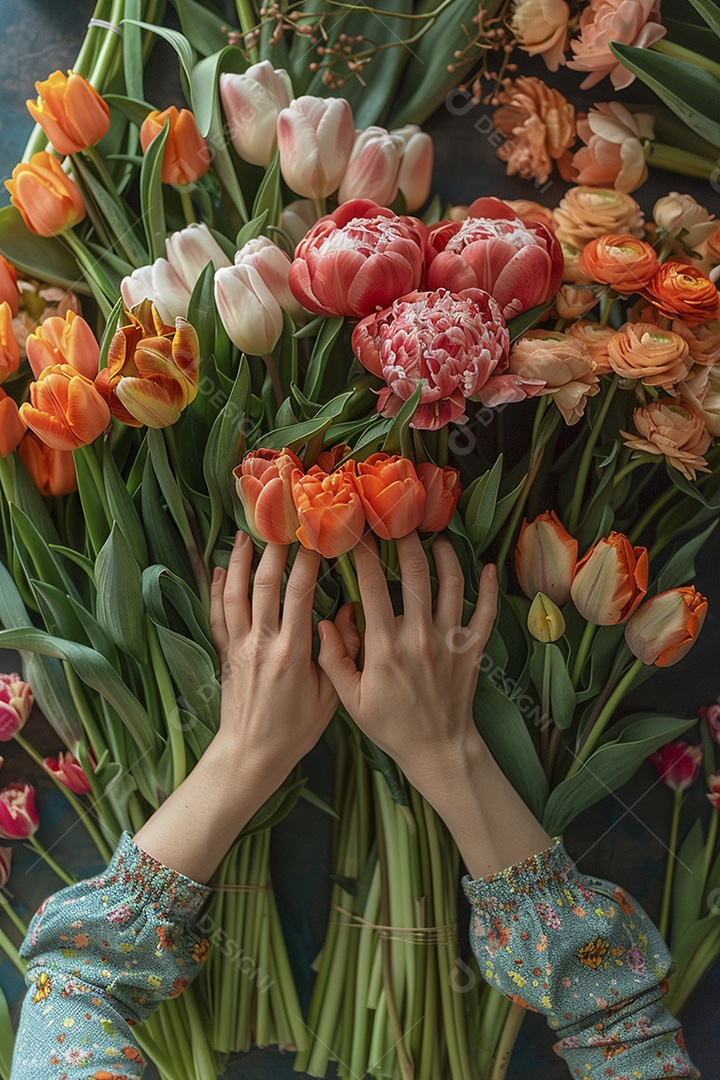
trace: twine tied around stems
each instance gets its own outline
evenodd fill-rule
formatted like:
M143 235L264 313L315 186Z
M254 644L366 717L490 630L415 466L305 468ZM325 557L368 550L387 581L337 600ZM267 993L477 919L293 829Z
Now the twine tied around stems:
M374 923L333 902L330 907L341 914L347 916L347 920L332 920L335 924L375 930L383 940L397 940L415 944L454 944L458 942L457 923L452 923L438 926L420 927L404 927L390 926Z
M123 36L123 32L122 28L115 24L105 20L95 18L91 18L88 23L88 28L92 28L95 27L105 29L115 33L121 37Z
M271 883L267 882L261 885L245 884L219 883L215 884L211 882L210 886L213 890L218 891L258 893L270 891Z

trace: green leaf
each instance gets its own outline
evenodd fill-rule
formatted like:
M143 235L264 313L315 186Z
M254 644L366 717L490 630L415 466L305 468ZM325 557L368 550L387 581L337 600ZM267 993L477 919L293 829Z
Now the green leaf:
M281 180L279 151L276 150L272 160L266 171L255 198L252 211L253 219L257 219L267 212L267 226L279 226L282 211Z
M342 330L345 320L341 317L324 319L316 338L308 365L303 390L306 397L313 401L320 396L324 372L330 356Z
M407 457L412 457L412 447L409 432L411 422L419 404L423 387L419 384L410 398L405 401L393 420L383 445L383 451L390 454L401 454Z
M666 40L675 42L683 47L702 56L716 61L720 60L720 41L717 35L708 27L697 26L689 22L672 19L663 15L663 24L667 28L669 36ZM711 4L716 16L720 16L720 11L715 4Z
M329 428L335 418L341 414L346 403L352 395L352 392L346 392L329 401L318 413L314 419L286 427L276 429L265 435L260 436L256 445L271 449L281 449L286 446L296 451Z
M702 533L689 541L673 554L661 571L657 580L658 592L684 585L691 581L695 574L695 561L696 557L714 531L718 523L716 519Z
M534 641L529 665L530 675L542 701L543 684L546 656L550 667L549 673L550 699L549 705L551 718L558 727L564 730L570 727L574 718L576 703L576 697L573 685L568 672L568 664L559 647L553 643L542 643Z
M97 620L117 646L141 662L146 662L147 644L144 628L144 615L140 568L122 531L115 521L107 541L97 556L95 571L97 586Z
M104 224L108 226L115 238L117 245L127 256L135 266L143 266L149 261L147 252L134 233L133 224L122 206L110 194L104 184L97 179L89 167L85 165L81 155L75 155L76 160L74 166L79 172L83 182L100 212ZM119 275L124 277L128 271L124 264ZM131 273L133 267L128 268Z
M142 588L144 604L150 618L157 624L172 630L171 616L166 608L166 601L170 608L180 619L184 628L198 645L216 662L216 653L212 638L207 614L200 600L184 580L171 573L166 567L155 565L144 571L142 577Z
M139 27L128 22L124 28L122 44L123 69L126 93L132 98L141 98L144 92L143 84L144 64L142 34ZM141 0L125 0L123 15L127 20L139 20L142 14L141 5Z
M532 308L509 320L507 324L511 342L522 336L534 327L548 310L552 307L554 300L547 303Z
M14 266L21 271L44 282L90 296L90 289L80 273L76 260L67 247L57 238L46 238L35 235L26 226L18 210L12 206L0 208L0 253Z
M205 387L206 366L214 351L215 343L215 334L214 265L211 259L203 269L194 286L189 303L187 318L198 334L200 363L199 384L199 392L193 404L207 405L214 417L217 410L212 404L208 405L207 400L209 396Z
M101 344L99 360L99 371L107 367L109 350L114 336L118 329L120 316L124 310L124 302L122 297L119 297L110 314L106 322Z
M184 579L189 580L194 576L186 548L178 531L163 504L163 496L149 456L145 461L141 491L141 500L142 516L149 549L150 559L155 563L162 564Z
M248 214L241 186L238 179L235 163L227 141L226 130L219 97L219 76L224 73L244 73L249 65L239 48L232 46L227 47L199 62L193 69L191 80L191 97L193 109L200 133L204 136L213 150L213 164L215 172L232 203L240 224L248 222Z
M525 702L525 695L519 695L517 704L485 676L481 676L474 698L473 711L477 727L498 764L535 816L541 819L548 796L548 783L526 724L518 704ZM535 721L540 719L540 710L533 703L531 711L527 718Z
M45 581L78 598L78 593L74 583L67 573L64 567L56 558L47 543L24 512L17 505L11 505L10 509L12 522L13 537L28 578L35 577Z
M714 0L688 0L692 5L715 34L720 36L720 8ZM690 28L689 24L683 23L682 26L684 31Z
M180 695L183 708L197 718L212 736L219 728L221 692L214 665L207 652L193 641L159 624L155 624L157 628L158 638L171 675Z
M708 509L716 510L720 509L720 490L716 493L714 498L706 499L700 490L696 482L691 482L677 469L670 465L669 461L666 461L666 467L668 476L674 486L687 495L699 502Z
M677 853L672 898L673 930L678 926L684 927L698 920L701 914L704 886L705 841L701 819L697 818L693 823Z
M259 237L264 231L266 222L268 218L269 210L265 209L257 216L252 219L240 229L237 235L235 244L236 250L240 250L248 242Z
M170 0L177 12L183 32L194 49L203 56L207 56L227 45L226 20L207 1L200 3L195 0Z
M177 31L161 25L148 23L132 19L122 19L120 25L128 24L139 27L160 37L170 44L178 57L188 84L190 83L192 70L195 64L196 57L193 49L186 37Z
M478 557L483 552L494 518L502 473L503 455L500 454L492 468L474 480L461 497L459 509L464 520L468 537Z
M149 112L153 111L153 106L142 100L118 94L105 94L104 99L111 108L116 108L129 120L138 127L141 127Z
M525 478L523 478L515 488L497 502L495 512L490 530L485 540L486 547L491 543L499 533L511 513L524 486Z
M153 140L144 156L140 174L140 197L141 215L145 232L150 261L152 262L166 255L165 240L167 232L162 185L162 169L164 150L170 130L169 117L165 122L163 129Z
M10 1080L10 1075L15 1042L15 1037L7 1001L4 995L0 989L0 1077L4 1080Z
M148 558L145 535L139 515L123 481L112 453L109 442L105 442L103 449L103 473L105 484L105 490L110 514L124 536L130 550L141 568L147 564Z
M305 786L300 791L300 797L317 809L331 817L340 820L340 815L334 810L332 806L319 796Z

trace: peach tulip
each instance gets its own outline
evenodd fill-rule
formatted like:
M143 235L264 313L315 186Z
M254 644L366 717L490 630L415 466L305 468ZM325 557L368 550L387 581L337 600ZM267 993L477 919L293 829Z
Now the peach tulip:
M0 303L5 302L9 304L13 317L17 316L19 307L19 290L17 280L17 274L13 265L0 254Z
M68 451L52 449L32 432L28 431L20 443L18 449L19 456L36 487L42 495L58 497L67 495L77 490L77 476L72 452Z
M371 455L364 461L357 463L355 481L370 528L382 539L401 538L418 528L424 516L426 499L425 488L419 479L413 463L407 458L380 452Z
M326 198L338 188L349 163L355 140L355 133L351 106L345 99L302 96L280 111L277 123L277 135L282 175L289 187L300 196L313 199Z
M66 174L57 158L44 150L33 155L29 163L20 163L13 170L12 179L4 182L10 194L12 204L19 210L28 229L35 234L46 237L54 236L72 228L84 219L86 212L83 197L78 187Z
M152 110L147 116L140 129L140 140L143 153L147 152L152 142L162 131L167 120L170 126L164 149L161 176L163 184L186 185L195 182L208 172L211 160L207 145L200 133L193 113L186 109L179 110L173 105L163 111Z
M426 492L426 499L424 513L418 528L420 532L440 532L448 526L456 510L462 491L459 471L451 466L440 467L430 462L421 462L416 465L416 472Z
M537 593L542 593L557 605L565 604L570 598L571 586L577 563L578 543L566 530L554 511L545 511L530 522L524 520L517 542L515 554L515 564L518 580L523 591L532 600Z
M647 592L648 576L648 555L646 547L634 547L623 534L611 532L608 537L599 540L578 564L572 582L570 592L576 608L587 622L597 625L615 625L629 618L641 602Z
M673 589L657 594L642 604L632 616L625 627L625 639L632 653L645 664L661 667L669 667L681 660L691 649L702 628L706 617L708 605L707 599L692 586Z
M30 716L34 701L34 696L30 686L16 674L0 674L0 741L8 741L21 731Z
M252 164L267 167L273 158L277 143L277 122L280 111L288 107L293 95L290 78L284 69L276 70L267 59L251 66L241 73L224 72L219 79L220 96L230 138L236 151L241 158Z
M20 362L20 353L18 343L13 328L13 323L11 307L7 301L3 301L0 305L0 383L18 370Z
M353 473L355 462L349 462L329 474L314 466L304 475L300 469L295 470L292 477L293 496L298 515L299 525L296 536L304 547L317 551L326 558L336 558L354 548L363 534L366 524L365 514Z
M26 339L26 354L36 380L46 368L59 364L68 364L91 381L97 375L100 352L100 346L89 324L74 311L69 311L65 317L54 316L47 319Z
M248 453L234 471L237 493L242 504L249 530L256 537L266 542L289 545L295 541L299 522L293 499L292 477L295 470L302 471L302 461L290 450L286 448L282 451L261 449Z
M37 830L39 826L39 818L36 807L35 798L35 789L31 784L10 784L0 792L0 838L14 840L22 840L29 839Z
M0 459L5 457L16 449L26 431L26 425L20 415L16 402L0 387Z
M30 403L23 403L20 408L20 417L30 429L50 447L57 450L71 451L90 443L104 431L110 420L110 412L107 405L94 386L92 381L67 364L60 364L45 369L36 381L30 385Z
M76 153L95 145L108 133L110 126L110 108L94 87L80 74L69 71L67 77L58 69L45 80L36 82L37 101L28 100L26 104L31 116L40 126L55 150L63 156Z

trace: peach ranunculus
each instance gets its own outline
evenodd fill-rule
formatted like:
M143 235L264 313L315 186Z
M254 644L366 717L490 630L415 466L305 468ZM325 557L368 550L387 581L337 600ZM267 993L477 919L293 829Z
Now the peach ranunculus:
M648 555L647 548L640 546L634 548L625 535L613 531L605 538L599 540L577 565L571 588L571 597L578 611L586 621L596 625L614 625L626 621L646 595L648 582Z
M187 109L179 110L173 105L163 111L153 110L146 117L140 129L140 140L143 153L147 153L151 144L163 130L165 123L169 121L169 129L164 148L161 173L162 182L166 184L185 185L195 182L206 174L210 168L211 156L205 139L201 136L193 113Z
M440 467L430 462L421 462L416 465L416 472L426 492L426 499L423 517L418 527L420 532L440 532L448 526L457 507L462 491L459 471L451 466Z
M19 456L36 487L42 495L60 497L70 494L77 490L77 476L72 452L54 449L50 447L31 431L27 431L18 448Z
M30 385L30 402L23 403L20 408L20 418L52 449L70 451L91 443L104 431L110 420L110 411L106 403L91 381L70 365L60 364L45 369L36 381Z
M571 188L554 211L557 238L563 243L581 249L591 240L607 233L629 233L636 237L642 236L644 229L643 215L637 202L628 194L609 189L581 186Z
M644 184L649 176L644 153L645 146L654 136L654 115L646 113L632 113L624 106L617 102L596 104L586 116L578 117L577 124L578 135L587 144L574 153L573 165L577 172L577 182L584 185L610 186L624 193L632 192Z
M720 368L714 367L702 367L698 366L687 380L679 387L680 391L695 407L697 411L702 413L708 430L712 436L716 438L720 436Z
M564 57L568 42L568 23L570 16L570 9L565 0L517 0L512 16L510 27L517 40L519 47L530 56L541 55L549 71L556 72L565 61Z
M551 209L531 200L520 199L514 200L503 199L503 201L524 224L539 223L552 232L554 232L554 219ZM465 213L463 220L468 217L470 213ZM470 208L462 208L468 210Z
M620 431L628 448L655 455L664 455L668 464L679 470L688 480L695 480L697 472L710 472L704 455L711 444L711 437L702 414L689 399L680 396L673 398L660 398L634 410L633 417L635 433Z
M555 299L555 307L559 317L566 320L571 320L581 317L597 305L599 298L598 292L592 287L563 284L560 289Z
M609 362L616 374L625 379L640 379L644 385L662 387L669 390L688 376L692 363L689 359L688 343L680 335L648 323L627 323L615 333L608 343Z
M655 251L651 245L628 234L617 234L609 233L589 242L583 250L579 260L580 267L596 282L608 285L623 296L641 292L659 270L659 263Z
M40 126L56 151L63 156L79 152L94 145L107 135L110 128L110 108L94 87L81 74L69 71L67 76L57 69L45 80L34 83L39 99L26 101L28 110L33 118Z
M685 193L671 192L654 203L653 219L660 230L673 236L679 237L688 248L695 250L713 234L717 228L716 216L711 214L691 196Z
M601 323L583 319L579 319L566 328L566 333L582 342L595 362L597 375L607 374L612 371L608 354L608 342L613 338L615 331L612 327L604 326Z
M91 380L97 375L100 352L100 346L89 324L80 315L70 310L64 318L58 316L50 317L43 323L26 339L26 354L34 374L37 379L45 368L58 364L68 364Z
M425 489L417 474L413 462L405 457L379 452L356 464L355 481L369 526L377 535L386 540L403 537L419 527L424 515L426 499Z
M26 431L26 424L20 416L17 404L0 386L0 459L5 457L16 449Z
M716 319L720 313L720 294L716 286L696 268L678 262L670 261L661 265L657 273L651 280L643 291L643 295L666 317L680 320L691 327Z
M707 599L693 586L685 586L662 592L650 598L637 610L627 624L625 630L625 639L632 653L645 664L661 667L669 667L681 660L691 649L703 626L708 608Z
M582 341L558 331L533 330L516 341L510 352L509 373L530 380L544 380L546 386L539 391L539 396L551 394L566 423L571 426L578 422L584 414L587 398L598 394L600 387L594 363Z
M575 109L559 91L549 88L538 78L521 76L515 80L505 79L496 98L499 105L493 116L494 127L505 135L507 139L497 148L497 156L507 163L507 174L533 178L541 185L548 181L555 160L564 178L569 179L570 154L569 149L576 139Z
M317 551L326 558L336 558L354 548L363 534L366 526L365 512L356 485L354 473L355 461L349 461L329 474L314 466L304 475L300 469L294 471L292 478L293 496L299 520L297 538L304 547Z
M592 284L592 278L581 268L580 261L581 250L569 244L562 243L562 249L564 262L563 281L565 283L579 286Z
M699 250L705 262L712 268L709 275L711 280L717 283L718 267L720 267L720 226L718 226L711 235L704 240L699 246Z
M13 323L11 307L7 301L3 301L0 305L0 383L18 370L20 363L20 352L13 328Z
M550 598L556 605L564 605L570 598L570 589L577 562L578 543L567 531L553 510L538 515L532 522L524 521L516 544L515 563L517 577L523 591L530 600L539 592Z
M624 89L634 81L635 75L622 66L609 47L610 42L645 48L662 38L666 32L660 21L660 0L590 0L580 19L580 36L570 43L575 57L568 62L568 68L589 73L579 87L583 90L589 89L609 74L615 90Z
M678 318L674 318L669 328L674 332L679 334L688 342L690 359L696 364L711 367L720 364L720 321L713 320L690 327ZM638 306L633 317L639 321L652 322L659 326L663 324L664 316L652 304L646 304L642 307Z
M234 470L237 494L242 504L249 529L254 536L268 543L289 544L295 542L299 522L292 495L292 476L295 470L302 470L302 461L290 450L286 448L281 451L261 449L248 453Z
M40 151L32 156L29 163L20 163L13 170L11 179L4 183L11 196L11 202L20 212L27 228L37 235L45 237L55 236L73 227L85 218L86 210L82 194L77 186L66 174L57 158L46 151Z

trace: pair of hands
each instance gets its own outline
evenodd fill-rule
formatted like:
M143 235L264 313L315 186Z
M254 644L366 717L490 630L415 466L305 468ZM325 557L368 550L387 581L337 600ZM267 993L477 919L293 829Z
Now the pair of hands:
M318 626L321 648L317 665L312 661L312 607L321 557L301 547L288 579L281 613L281 588L288 552L285 546L267 545L250 589L253 546L249 536L238 532L227 572L217 568L212 581L211 626L223 667L223 693L219 738L249 773L270 775L278 787L297 762L318 742L340 701L365 734L396 761L410 781L432 801L433 785L447 782L447 767L465 758L469 744L479 740L472 716L472 702L481 658L494 622L497 600L497 577L494 565L484 567L478 603L467 627L462 632L464 578L451 542L441 537L432 546L440 586L434 608L428 561L416 532L396 542L401 570L404 615L395 616L375 540L368 534L354 551L366 623L363 666L358 668L360 645L352 604L341 608L334 622L324 621Z

